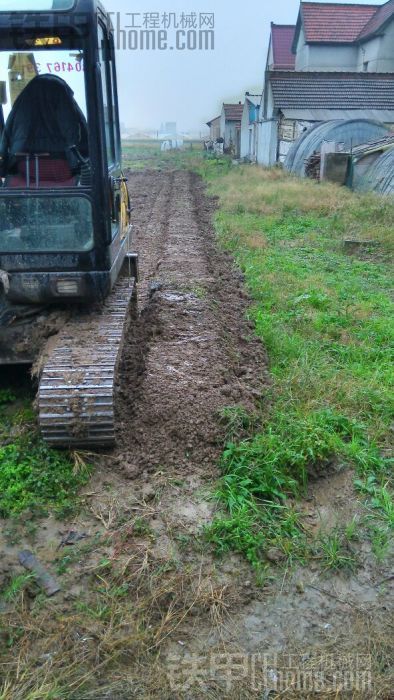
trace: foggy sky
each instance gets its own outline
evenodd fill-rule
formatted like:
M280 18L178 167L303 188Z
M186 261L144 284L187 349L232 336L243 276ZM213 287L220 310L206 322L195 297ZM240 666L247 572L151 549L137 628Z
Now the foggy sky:
M162 122L177 121L179 131L206 130L205 122L219 114L222 102L242 100L246 91L261 93L270 31L270 23L295 24L300 4L295 0L244 0L232 5L228 0L117 0L110 4L110 0L104 0L108 11L120 14L122 27L132 21L125 13L140 13L134 19L134 25L143 23L143 13L177 13L208 12L215 13L215 51L139 50L118 50L117 57L121 115L121 122L130 127L159 129ZM368 4L370 0L357 0L361 3ZM116 14L112 20L116 25Z

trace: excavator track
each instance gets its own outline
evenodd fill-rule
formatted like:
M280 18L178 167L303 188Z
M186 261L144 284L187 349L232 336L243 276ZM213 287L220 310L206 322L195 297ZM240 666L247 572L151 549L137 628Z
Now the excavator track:
M42 434L46 442L57 447L79 447L88 448L113 446L115 442L115 392L118 368L123 342L135 301L135 279L120 279L98 313L85 314L70 321L59 334L41 373L38 396L39 421Z

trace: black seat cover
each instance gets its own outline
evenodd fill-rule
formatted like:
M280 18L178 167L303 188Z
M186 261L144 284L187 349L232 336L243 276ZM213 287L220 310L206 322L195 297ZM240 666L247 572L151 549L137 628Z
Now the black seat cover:
M74 98L74 93L64 80L56 76L47 74L34 77L18 97L6 122L0 145L0 174L4 176L11 172L16 162L16 155L24 153L35 154L46 153L66 157L72 171L76 172L80 167L81 163L78 153L85 159L88 155L88 143L86 119Z

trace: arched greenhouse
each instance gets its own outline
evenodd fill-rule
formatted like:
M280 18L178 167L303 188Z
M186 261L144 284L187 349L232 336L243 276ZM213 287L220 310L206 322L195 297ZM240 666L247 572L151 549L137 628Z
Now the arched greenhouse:
M315 153L320 153L323 142L335 142L338 151L351 151L353 147L385 137L391 132L387 127L379 122L366 119L352 119L350 120L332 120L314 124L295 141L285 159L284 167L291 172L304 178L306 162Z

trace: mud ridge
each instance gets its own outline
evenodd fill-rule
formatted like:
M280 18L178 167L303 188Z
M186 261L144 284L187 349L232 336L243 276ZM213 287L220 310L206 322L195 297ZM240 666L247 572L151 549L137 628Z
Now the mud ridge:
M226 406L242 406L251 412L264 394L268 379L265 354L261 343L253 336L251 324L245 318L249 300L242 287L242 277L230 258L218 250L212 225L214 202L207 197L201 179L193 173L148 171L137 175L129 174L130 195L134 204L135 243L140 255L141 279L139 286L140 318L132 339L126 345L122 371L120 410L120 445L112 460L126 476L134 477L142 472L154 472L163 468L212 474L212 467L220 454L223 442L223 427L219 420L219 411Z

